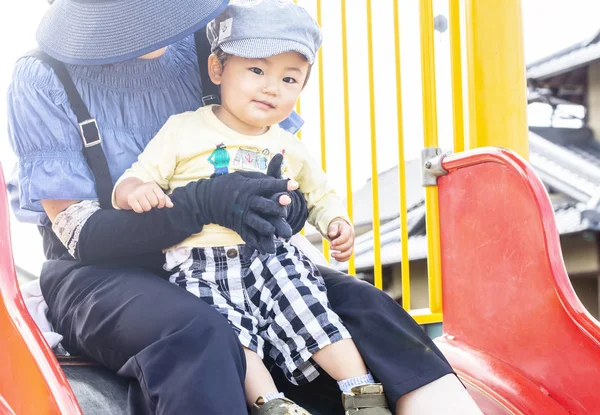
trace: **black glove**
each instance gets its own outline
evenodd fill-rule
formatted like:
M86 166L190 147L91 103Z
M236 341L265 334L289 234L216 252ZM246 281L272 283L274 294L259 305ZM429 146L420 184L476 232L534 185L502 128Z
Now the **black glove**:
M249 247L264 252L274 252L274 234L276 230L285 237L291 237L291 230L287 223L281 224L281 220L285 215L285 209L269 198L274 194L287 189L287 181L274 179L261 173L236 172L230 174L192 183L174 190L170 197L174 204L173 208L154 209L141 214L130 211L103 209L97 211L89 217L82 228L76 248L76 257L84 262L101 263L120 258L127 258L150 253L159 252L176 244L193 234L200 232L205 224L216 223L234 230L240 234Z
M286 210L286 221L291 228L293 234L299 233L303 228L308 217L308 211L305 198L299 190L297 190L290 192L285 192L277 193L271 198L278 203L280 195L288 195L292 201L289 205L285 206ZM283 160L283 155L279 154L276 154L269 163L267 170L267 175L277 179L281 179L281 168ZM276 236L280 236L276 230Z
M194 197L199 207L198 212L199 221L203 223L215 223L236 231L250 248L258 250L262 254L275 252L274 237L275 233L284 238L289 238L292 234L291 228L283 219L286 215L286 209L277 202L272 200L273 195L287 190L287 180L277 179L270 177L258 172L246 172L241 171L206 180L202 180L184 186L188 191L188 197ZM172 198L173 204L177 203L176 199Z

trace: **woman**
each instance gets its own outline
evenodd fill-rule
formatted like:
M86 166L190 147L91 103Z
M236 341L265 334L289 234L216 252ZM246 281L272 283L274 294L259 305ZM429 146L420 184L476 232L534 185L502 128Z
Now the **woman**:
M289 213L270 200L287 189L284 181L258 174L241 177L234 173L191 184L172 194L173 209L155 209L142 215L106 209L105 175L114 181L130 165L169 116L201 106L202 90L192 34L202 28L226 6L228 0L59 0L51 6L38 29L38 41L43 52L67 64L67 73L93 120L68 97L54 70L35 57L25 57L17 63L9 93L9 136L19 162L17 173L9 185L17 218L40 224L48 259L41 273L42 290L49 307L49 319L64 338L63 344L71 353L89 356L120 375L136 379L129 391L133 413L157 413L244 414L246 410L243 388L245 364L242 348L226 320L194 296L161 278L151 264L164 260L155 253L199 231L205 223L218 223L238 231L247 243L268 252L274 234L285 236L291 231L283 217L295 228L305 219L303 201L292 192ZM333 310L341 316L374 375L383 383L396 414L457 413L479 413L443 356L421 329L391 298L368 284L326 268L321 268ZM314 383L294 388L281 381L287 395L302 405L322 414L342 413L338 396L336 383L322 374Z

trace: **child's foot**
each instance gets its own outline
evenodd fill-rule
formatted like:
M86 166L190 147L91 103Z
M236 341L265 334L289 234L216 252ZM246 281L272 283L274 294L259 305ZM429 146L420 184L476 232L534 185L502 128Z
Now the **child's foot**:
M252 406L251 411L251 415L311 415L310 413L287 398L278 398L266 401L261 395Z
M356 386L352 388L350 393L343 393L342 396L343 405L346 411L346 415L391 415L383 389L382 385L374 383L364 385Z

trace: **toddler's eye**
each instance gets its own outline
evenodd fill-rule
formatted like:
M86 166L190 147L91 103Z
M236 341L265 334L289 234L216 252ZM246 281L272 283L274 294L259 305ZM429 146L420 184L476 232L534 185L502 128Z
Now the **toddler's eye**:
M295 78L290 77L287 77L283 78L283 80L285 83L293 84L298 82L294 79Z
M256 67L253 67L248 69L258 75L263 75L264 73L261 69Z

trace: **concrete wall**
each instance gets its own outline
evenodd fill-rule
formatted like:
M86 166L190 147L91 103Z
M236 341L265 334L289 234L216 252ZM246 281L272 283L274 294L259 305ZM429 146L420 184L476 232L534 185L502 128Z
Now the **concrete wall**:
M573 277L582 274L598 273L600 269L600 264L598 256L598 250L595 235L587 236L587 237L582 234L576 234L561 237L561 245L563 254L563 258L568 274Z
M594 137L600 137L600 61L597 61L590 64L588 72L588 112L587 116L588 120L588 126L595 132Z
M599 250L595 235L587 236L584 234L575 234L561 238L561 245L563 254L563 258L574 289L582 303L591 314L597 319L600 317L599 302L600 290L599 292L600 265Z
M427 268L427 264L425 260L419 260L417 261L412 261L410 265L411 295L411 309L425 308L428 307L428 291ZM388 294L398 301L401 301L402 283L402 277L401 264L394 264L391 268L392 276L390 279L388 284L384 287Z
M571 282L580 300L587 310L597 319L599 319L599 301L598 278L572 278Z

